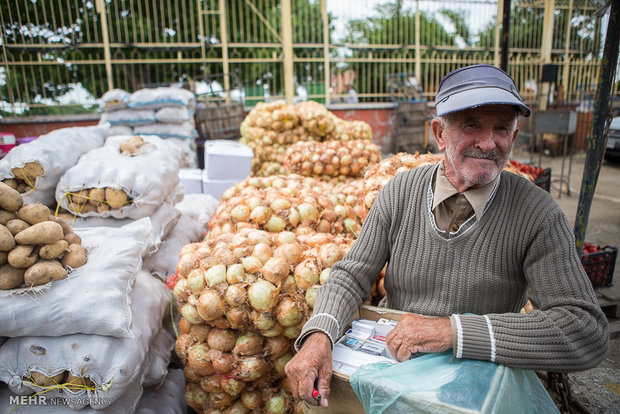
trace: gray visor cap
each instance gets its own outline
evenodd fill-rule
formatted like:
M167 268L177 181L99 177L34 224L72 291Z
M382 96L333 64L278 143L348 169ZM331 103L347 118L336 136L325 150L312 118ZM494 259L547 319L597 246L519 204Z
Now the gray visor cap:
M437 115L440 116L467 109L492 104L506 104L516 106L524 117L530 116L531 111L523 102L512 79L507 73L492 65L475 65L458 69L448 74L441 80L435 100Z

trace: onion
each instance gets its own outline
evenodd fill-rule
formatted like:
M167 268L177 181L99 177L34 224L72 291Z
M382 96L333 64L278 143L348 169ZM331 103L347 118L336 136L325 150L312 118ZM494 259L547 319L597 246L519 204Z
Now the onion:
M221 262L221 258L215 256L210 253L209 254L209 255L201 260L199 262L199 267L203 270L207 270L211 267L216 264L220 264Z
M336 205L334 208L334 212L343 219L347 217L347 208L341 205Z
M329 243L322 246L319 251L318 258L320 265L324 268L331 267L335 263L342 259L344 253L339 246L333 243Z
M257 257L263 264L267 262L273 255L273 252L269 244L262 242L256 244L252 252L252 256Z
M290 349L291 343L290 339L282 336L277 336L266 339L264 347L266 355L273 359L278 358L286 353Z
M292 394L292 385L289 378L285 376L285 377L280 380L278 384L279 388L286 392L288 394ZM303 414L303 410L301 413Z
M261 198L256 196L251 196L253 197L249 197L246 201L246 203L252 210L257 207L261 204Z
M268 312L276 305L278 298L279 291L278 288L268 281L260 280L250 285L248 292L248 296L250 304L252 307L260 312Z
M254 256L249 256L247 257L242 259L241 261L244 268L247 273L257 273L262 268L263 264L263 263L258 257Z
M246 221L249 219L251 210L249 206L245 205L236 205L231 211L231 216L234 222Z
M300 247L295 243L284 243L277 248L274 253L274 256L281 257L288 262L288 264L295 266L298 264L301 259L301 255L302 253Z
M245 407L250 410L255 410L259 408L262 402L262 398L260 390L251 390L249 391L242 392L241 397L241 401L244 406Z
M215 265L207 270L204 275L208 287L212 287L219 283L226 282L226 266L223 264Z
M231 351L234 347L237 339L237 334L235 331L228 329L224 329L214 328L209 332L207 340L209 347L216 350L220 351L225 352Z
M189 287L186 279L179 279L174 287L173 292L175 298L178 302L182 302L186 301L189 295L188 294Z
M200 342L205 342L207 338L208 334L211 329L211 327L205 324L198 324L196 325L192 325L190 329L190 335L195 341Z
M262 275L266 280L275 284L279 283L285 278L289 275L290 269L288 262L284 259L280 257L272 257L265 263L262 269Z
M188 321L185 319L181 317L179 321L178 327L178 331L179 335L189 334L192 327L193 326L200 326L198 325L193 325Z
M225 414L247 414L251 411L245 407L242 402L238 399L231 405L226 409Z
M248 357L241 357L237 360L236 365L231 372L231 376L248 381L255 381L269 372L269 366L263 359L253 356Z
M234 285L229 285L226 291L225 298L226 302L232 307L240 307L246 302L247 296L246 290L241 286L236 284Z
M277 212L281 210L288 209L292 206L291 205L290 201L284 198L277 198L270 203L270 208L275 212Z
M258 206L251 210L250 217L250 221L259 225L264 224L268 221L272 214L272 210L268 207L264 206Z
M209 322L210 325L216 328L222 329L226 329L230 328L230 325L226 318L218 318L217 319L210 321Z
M282 294L291 293L297 289L297 284L294 277L290 275L286 277L286 278L282 283L280 289L280 293Z
M175 342L175 352L178 357L185 363L187 360L188 352L189 348L193 346L195 342L189 334L185 334L178 337Z
M265 228L269 231L274 233L283 231L286 227L286 221L282 218L276 215L272 215L269 219L265 225Z
M222 376L220 379L220 386L223 391L234 398L238 398L243 390L246 388L246 383L238 379L232 378L233 377Z
M225 373L229 372L232 368L234 363L234 359L232 355L228 353L223 352L213 349L211 349L208 354L213 366L215 372L220 373Z
M208 399L208 395L199 385L192 383L187 383L185 387L184 396L187 403L192 409L198 412L201 412Z
M250 314L250 318L255 328L261 331L265 331L270 329L274 326L276 322L275 318L272 314L268 313L262 313L255 310L252 310Z
M182 306L180 312L183 318L185 318L189 323L194 324L202 323L201 317L196 307L188 303Z
M194 372L190 367L186 365L183 369L184 369L184 375L187 382L200 382L201 376Z
M264 404L263 409L265 414L283 414L287 412L289 407L290 401L289 397L283 392L278 392L270 397Z
M357 230L356 232L358 226L356 221L354 219L348 218L344 220L344 224L345 228L348 232L353 234L355 235L357 234Z
M254 244L262 242L263 243L270 244L272 240L271 241L271 236L269 233L262 230L253 230L248 233L248 237Z
M315 303L316 295L320 287L320 285L313 285L306 291L305 300L306 300L306 304L311 308L313 308Z
M319 277L319 283L322 284L328 279L330 274L331 268L326 268L322 270Z
M205 285L205 278L204 273L200 267L191 271L188 275L186 280L188 286L192 293L199 294L204 289Z
M295 269L294 273L297 286L301 289L305 290L314 284L319 280L319 270L314 258L309 258L300 263Z
M295 207L291 207L288 212L288 220L291 226L293 227L297 227L301 219L300 215L298 211Z
M289 352L288 352L273 361L273 365L276 372L281 376L285 374L284 369L286 364L293 358L293 354Z
M269 338L274 337L276 337L283 334L285 328L281 325L279 323L275 323L273 327L270 329L261 331L261 334L265 337Z
M190 253L191 254L186 254L180 257L179 261L176 267L176 274L182 278L186 278L190 271L196 267L198 259L198 256Z
M219 392L215 391L217 392L212 392L208 394L208 404L212 407L218 409L224 409L230 405L235 399L234 397L224 392Z
M253 355L258 353L263 350L263 337L257 333L252 331L249 331L239 336L237 339L235 346L233 350L233 354L246 355Z
M285 243L293 243L296 241L296 237L294 233L289 231L283 231L285 232L280 232L276 237L276 241L278 245L281 245Z
M298 338L301 333L303 326L306 322L303 322L297 325L287 327L283 330L282 335L286 337L291 339L295 339Z
M200 343L188 349L188 366L196 373L200 375L210 375L214 373L213 367L208 357L209 348L204 344Z
M222 390L220 384L220 375L213 375L205 376L200 379L200 385L203 390L207 392L221 392Z
M216 319L225 314L226 307L225 302L215 290L207 289L199 296L197 307L197 313L204 321L211 321ZM183 316L191 322L193 321L187 317L182 311Z
M226 313L226 319L230 325L231 328L238 329L246 326L249 322L249 316L247 310L243 308L236 308L234 307L229 309Z
M231 265L228 269L226 273L226 281L231 285L241 282L245 280L246 276L243 265L238 263Z
M317 222L318 218L318 212L315 206L311 204L307 203L301 203L298 207L300 218L300 223L303 225L313 224Z
M303 317L303 311L299 305L296 301L289 297L284 297L277 306L275 313L277 321L284 327L289 327L295 325L299 323Z

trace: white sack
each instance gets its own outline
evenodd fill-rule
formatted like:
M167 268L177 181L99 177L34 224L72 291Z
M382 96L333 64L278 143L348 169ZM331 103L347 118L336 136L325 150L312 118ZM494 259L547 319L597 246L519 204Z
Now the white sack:
M129 99L128 106L132 108L159 108L169 106L176 106L195 107L195 95L190 91L182 88L166 87L158 87L160 88L142 89L134 92Z
M194 111L186 107L164 107L156 111L155 115L157 122L162 123L170 123L179 124L184 122L193 120Z
M136 414L158 414L162 413L171 414L185 414L189 411L184 396L185 380L183 370L179 369L171 369L168 374L163 384L159 388L152 387L146 388L139 402Z
M160 204L165 201L178 185L179 181L178 173L182 156L179 150L169 142L153 136L142 136L147 145L143 146L144 153L130 156L120 154L119 144L132 138L127 136L116 136L108 138L104 146L88 153L84 154L77 165L67 171L60 180L56 189L56 199L59 205L71 213L84 217L106 217L139 219L151 215ZM99 213L95 211L87 212L74 212L66 194L75 193L83 189L110 187L125 191L133 201L119 209L112 209Z
M130 97L130 93L124 90L120 89L113 89L108 91L101 97L101 101L103 104L103 111L112 111L121 109L126 108L126 105Z
M38 161L44 169L44 175L37 177L33 190L23 196L26 203L40 202L46 205L51 206L55 204L54 193L61 176L70 168L75 166L82 154L102 146L107 136L107 128L94 126L92 127L74 127L55 130L28 143L16 146L0 162L0 180L14 178L10 171L13 168L21 168L28 162Z
M200 222L206 232L208 230L208 224L219 205L219 200L208 194L185 194L184 199L175 205L175 206L182 214Z
M176 138L166 138L166 141L176 146L183 154L182 159L180 166L182 168L197 168L198 164L197 159L197 147L196 143L194 139Z
M150 347L147 359L148 365L144 364L147 368L144 374L142 382L142 387L160 386L165 379L168 372L168 368L171 357L171 353L175 344L175 339L166 329L162 328L155 337Z
M157 252L144 260L143 268L165 281L170 275L174 273L181 249L187 244L201 241L205 235L205 230L199 222L186 215L182 215L169 235L162 243Z
M189 139L193 140L197 137L197 133L192 123L188 121L179 124L175 123L154 123L143 125L134 126L134 134L139 135L156 135L162 138L172 138Z
M57 337L30 337L10 338L0 349L0 381L6 382L12 392L21 395L26 395L34 391L38 392L45 391L50 398L64 396L76 398L70 401L70 407L78 409L88 405L95 409L107 407L133 387L140 389L139 383L149 347L162 325L162 318L169 304L170 293L163 283L144 271L139 270L133 291L131 309L133 316L131 327L132 339L80 334ZM33 370L47 376L52 376L65 371L70 371L73 375L88 377L95 383L95 389L83 389L77 392L59 387L41 387L29 381L24 381L21 377L28 377ZM96 302L83 310L87 311L96 306ZM108 317L113 318L115 313L110 313Z
M111 126L109 130L109 136L124 135L133 135L133 129L131 126L121 125L114 125L116 126Z
M100 124L106 123L106 122L113 126L118 125L138 125L156 122L155 113L152 109L142 109L138 110L129 108L120 110L103 113L100 118Z
M88 260L85 265L70 272L67 278L36 287L0 291L0 301L2 308L0 315L0 331L3 336L15 337L20 336L59 336L78 333L105 335L121 337L131 337L131 321L130 294L136 275L142 264L141 258L147 247L146 240L151 229L150 219L145 218L120 228L105 228L101 227L78 229L74 230L82 239L82 245L88 250Z

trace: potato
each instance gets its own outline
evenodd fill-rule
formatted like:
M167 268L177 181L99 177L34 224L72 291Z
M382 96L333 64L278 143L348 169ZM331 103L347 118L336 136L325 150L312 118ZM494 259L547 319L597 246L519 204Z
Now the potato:
M37 202L33 204L27 204L20 208L17 213L17 217L22 220L32 225L42 222L47 221L50 214L51 214L49 208L42 204Z
M128 197L126 193L122 190L118 190L110 187L107 187L105 191L106 201L110 207L110 208L115 209L119 209L123 207L127 201Z
M6 180L1 181L15 190L17 190L18 186L18 181L15 179L4 179Z
M8 259L9 264L15 268L21 268L25 269L30 267L35 264L39 257L38 253L38 249L35 249L35 246L29 245L18 245L8 253Z
M94 389L95 383L88 378L83 376L79 377L75 376L69 371L65 379L65 386L68 390L79 391L85 389Z
M50 214L48 217L48 221L52 221L57 223L60 224L63 229L63 233L64 235L71 234L73 233L73 229L71 227L68 222L63 219L54 216L54 215Z
M14 235L29 227L30 225L24 221L19 219L14 219L12 220L11 220L5 225L8 230Z
M4 225L0 225L0 251L7 252L13 249L15 245L15 241L14 237L8 229Z
M11 173L14 177L22 179L33 184L36 177L44 175L44 169L38 161L31 162L25 163L23 167L16 167L11 169Z
M8 252L0 252L0 265L6 264L8 261Z
M81 245L81 237L74 233L70 234L65 235L64 240L66 240L67 241L69 245L74 244Z
M85 248L77 244L71 244L68 249L67 253L63 256L62 260L62 264L65 268L69 267L74 269L83 266L87 261L87 256Z
M38 253L41 258L51 260L59 257L63 255L67 250L70 244L65 240L61 240L56 243L45 245L40 248Z
M14 212L10 212L6 210L0 210L0 224L5 225L10 221L16 218L17 217L15 213Z
M27 269L24 274L24 282L28 287L47 283L52 281L59 280L66 278L67 272L57 260L42 260Z
M105 190L101 188L94 188L90 189L88 197L89 197L89 203L97 207L101 205L105 202Z
M0 207L5 210L12 212L15 212L21 208L23 204L23 199L21 195L16 190L12 188L8 185L4 183L0 182Z
M35 371L31 371L31 377L33 382L40 386L45 387L49 387L63 383L66 374L66 370L54 376L50 377L45 376L45 375Z
M3 264L5 265L0 266L0 289L4 290L13 289L22 285L24 281L25 269L17 269L13 267L8 264Z
M64 237L63 230L61 225L52 221L45 221L33 225L15 235L15 241L19 244L35 245L39 244L51 244L63 239Z

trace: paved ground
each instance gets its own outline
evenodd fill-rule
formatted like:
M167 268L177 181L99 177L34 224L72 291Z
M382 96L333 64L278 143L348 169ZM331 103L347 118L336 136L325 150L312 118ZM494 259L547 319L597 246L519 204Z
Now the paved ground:
M590 413L612 414L620 412L620 305L613 305L620 302L620 260L617 260L613 279L615 283L611 288L597 289L596 292L612 326L612 337L606 359L595 369L580 373L568 374L574 399L583 411ZM589 217L585 240L603 246L608 245L620 248L620 164L603 161ZM542 157L539 163L538 154L534 154L534 164L552 169L552 185L551 194L566 213L570 223L574 225L577 210L585 160L585 153L574 155L570 177L568 173L569 167L569 158L565 158L564 177L570 183L571 195L568 195L566 182L561 182L562 157ZM530 162L530 153L515 151L512 158L525 162ZM562 188L562 195L558 193Z

